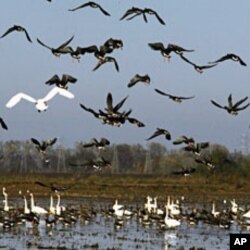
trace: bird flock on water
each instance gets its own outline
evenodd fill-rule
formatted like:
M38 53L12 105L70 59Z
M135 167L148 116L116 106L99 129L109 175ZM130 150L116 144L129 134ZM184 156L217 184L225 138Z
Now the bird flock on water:
M4 198L3 203L3 207L0 211L0 227L4 230L10 230L18 227L33 228L42 227L58 229L62 227L73 226L78 224L85 225L89 223L94 223L96 217L113 218L114 227L117 229L130 225L129 221L135 219L137 224L143 227L149 227L174 230L180 227L187 226L188 229L193 226L209 225L212 227L217 227L228 231L232 225L239 225L242 229L249 228L250 216L250 211L248 207L237 203L235 199L212 201L202 206L195 206L186 201L185 196L177 197L172 197L168 196L164 201L156 196L153 197L148 195L144 200L139 202L135 205L119 203L118 199L115 199L114 203L99 207L87 205L79 206L65 203L65 201L61 202L61 194L69 190L75 186L76 182L70 185L64 186L60 186L53 184L46 184L37 180L35 184L40 186L50 191L50 197L46 205L41 206L36 203L34 194L28 190L25 192L19 191L20 201L16 198L14 204L13 200L9 200L7 189L3 186L2 193ZM55 202L55 195L58 200Z
M28 30L19 24L10 24L3 32L0 39L7 39L10 35L14 36L14 33L23 33L28 43L35 43L50 51L55 57L66 56L70 56L74 61L81 62L81 58L87 54L91 54L98 60L92 70L94 72L98 70L106 64L111 63L116 71L120 73L120 68L119 63L115 57L111 56L115 50L119 50L126 46L121 38L110 38L106 40L100 45L92 44L85 46L78 45L75 49L70 45L76 35L73 35L56 45L51 45L49 41L44 41L42 35L36 38L29 34ZM247 63L238 55L230 52L206 63L201 65L192 61L187 57L191 53L195 53L195 48L184 48L179 45L171 43L165 44L160 41L155 42L149 41L145 45L150 51L159 52L163 58L170 62L172 55L177 55L182 62L192 66L194 70L201 74L205 71L216 67L220 64L226 61L232 61L237 63L241 66L246 67ZM139 128L144 128L147 124L132 115L133 109L122 109L128 97L128 95L121 100L115 103L113 94L110 91L106 96L106 106L96 110L86 104L81 102L79 106L84 112L89 114L101 121L102 124L119 127L127 123L134 125ZM60 76L56 73L49 79L45 81L45 84L53 87L44 97L38 98L22 92L16 94L7 101L6 108L12 108L22 101L26 101L34 104L39 113L48 109L48 102L57 95L70 99L74 98L76 94L69 90L70 84L74 84L78 81L77 77L65 73ZM132 23L134 19L141 17L146 26L148 22L153 22L150 17L155 17L155 25L167 26L166 14L156 10L147 7L141 8L133 6L124 11L118 22L123 22L127 21ZM207 158L202 155L202 150L209 147L209 142L197 142L194 138L183 135L179 135L181 136L173 141L173 145L185 144L184 150L194 154L196 162L206 165L210 168L214 168L213 163ZM226 110L230 115L238 115L239 112L248 108L250 104L247 96L233 103L232 92L228 97L228 105L219 104L215 99L210 101L215 107ZM91 11L93 16L98 14L97 12L105 18L112 18L112 14L103 6L96 2L89 1L68 9L69 12L82 11L82 12ZM140 82L150 86L151 80L149 74L140 74L138 73L131 77L127 84L127 88L135 88ZM173 101L178 103L195 98L195 96L184 96L171 93L155 88L155 92L160 95L167 97ZM150 135L144 137L147 142L159 136L164 136L167 141L173 140L169 130L160 126ZM56 142L56 138L40 141L32 137L31 140L40 153L44 154L48 146L52 146ZM83 147L95 147L98 149L104 148L110 144L109 140L103 137L99 140L94 137L90 143L86 143ZM100 168L111 164L103 158L100 161L93 160L87 164ZM3 129L7 130L8 126L1 117L0 123Z

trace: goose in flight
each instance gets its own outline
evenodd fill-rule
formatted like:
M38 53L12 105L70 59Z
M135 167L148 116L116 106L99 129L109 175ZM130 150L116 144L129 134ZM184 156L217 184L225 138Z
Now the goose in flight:
M103 157L100 157L102 158L92 161L91 160L88 164L94 168L94 170L100 171L101 170L104 168L111 168L111 162L107 160Z
M87 53L92 53L97 59L102 60L104 59L106 54L109 53L113 52L114 49L110 47L106 46L103 45L98 48L98 46L96 45L89 45L91 46L84 47L80 47L78 46L75 51L72 52L71 55L74 59L75 58L79 59L81 55L83 55Z
M35 138L31 138L32 143L34 143L36 147L36 148L39 152L44 154L45 153L47 148L50 146L51 146L56 143L57 139L58 138L48 139L50 140L45 140L40 142L36 139Z
M138 119L130 117L127 117L128 122L130 122L132 124L136 125L138 127L145 127L145 124L138 120Z
M127 86L129 87L129 88L134 86L136 83L141 82L145 83L146 84L150 84L150 82L151 80L149 75L148 74L142 75L136 74L129 82Z
M133 8L128 9L120 19L121 20L128 18L125 20L131 20L136 17L140 15L142 15L144 20L146 23L148 22L146 14L153 15L156 17L159 22L163 25L165 25L165 24L164 20L160 17L158 13L152 9L148 8L141 9L136 7L131 7Z
M154 134L145 140L150 140L156 137L161 135L165 135L165 137L167 140L171 140L171 134L166 129L158 128L157 129L154 133L152 133Z
M35 181L35 185L36 184L40 186L48 188L53 192L63 192L70 189L71 188L76 184L76 182L73 184L65 186L59 186L54 183L46 184L42 182L38 181Z
M228 98L228 106L223 106L219 104L213 100L211 100L211 103L217 107L223 109L225 109L229 114L234 115L238 115L238 111L240 111L246 109L250 104L250 103L246 104L245 106L239 107L240 105L248 99L248 97L246 97L240 100L234 104L233 105L232 98L232 94L230 94Z
M209 147L210 143L208 142L200 142L198 143L190 143L182 149L184 149L186 151L191 152L195 155L200 156L201 154L202 149L206 149L205 148Z
M95 138L93 138L90 142L83 144L83 146L84 148L95 147L101 150L104 149L105 149L106 146L110 145L110 141L107 139L103 137L104 138L99 139L101 140L99 141Z
M121 49L123 48L123 44L122 40L118 39L109 38L108 40L104 42L104 44L98 47L97 45L92 45L85 47L80 47L78 46L75 51L72 52L71 55L74 59L75 58L79 59L81 55L83 55L86 53L91 53L99 60L103 60L105 59L105 55L108 54L112 53L115 49Z
M68 88L67 84L70 82L70 83L74 83L78 80L76 78L72 76L67 74L63 74L61 80L60 78L57 74L53 76L49 79L49 80L45 82L45 84L50 85L51 85L55 84L57 87L65 89L69 89Z
M237 55L232 53L228 53L230 54L225 54L227 55L223 56L217 60L213 62L208 62L211 64L222 62L226 60L232 60L236 62L238 62L243 66L247 66L247 64Z
M121 115L122 114L118 112L119 110L123 105L126 100L127 100L128 96L127 96L124 98L118 103L114 106L113 105L113 98L111 93L109 92L106 99L107 107L106 109L105 107L105 111L107 111L109 116L110 115L116 117Z
M4 120L0 117L0 124L3 129L8 130L8 128Z
M87 7L96 8L94 9L99 9L104 15L109 16L111 15L107 12L107 11L102 8L100 4L98 4L95 2L90 1L90 2L85 3L75 8L71 9L68 10L71 11L75 11L82 8Z
M168 94L158 89L155 89L156 92L162 95L167 96L174 101L178 103L180 103L184 100L191 99L195 97L195 96L186 97L171 95L172 94Z
M192 137L188 137L184 135L181 136L173 142L174 145L178 145L183 143L188 145L196 143L195 142L195 141Z
M93 69L93 71L96 71L99 67L108 62L110 62L114 63L115 68L118 73L119 71L119 66L115 58L113 57L106 56L108 57L104 57L104 58L99 60L97 64Z
M185 49L177 45L169 43L166 48L162 42L156 42L154 43L148 43L149 47L153 50L158 51L160 51L163 57L168 59L168 60L172 57L170 56L171 52L174 52L179 55L183 55L184 52L192 52L195 50L191 49Z
M122 49L123 47L123 41L119 39L116 39L110 38L102 45L113 49Z
M180 169L172 172L172 175L176 175L189 176L197 170L194 168L185 168L183 167Z
M209 169L214 169L215 167L215 166L212 162L211 160L206 157L199 157L195 158L195 161L200 164L206 165Z
M170 54L172 51L172 50L169 46L165 47L164 48L164 44L160 42L156 42L154 43L148 43L149 47L153 50L157 51L161 51L160 52L163 57L168 59L168 61L171 57Z
M73 40L74 36L71 37L71 38L56 48L53 48L45 44L40 40L37 37L37 42L44 47L50 50L51 50L52 54L56 56L57 57L58 57L62 54L72 54L74 52L72 48L69 46L67 45Z
M15 25L11 27L0 37L1 38L2 38L9 34L10 33L15 31L20 32L24 32L28 41L32 43L32 41L26 29L23 27L19 25Z
M71 166L78 167L84 167L86 169L90 169L87 167L89 167L94 170L96 171L100 171L104 168L110 168L111 166L111 162L107 160L104 157L100 157L100 159L93 160L89 160L85 162L81 163L70 163Z
M106 114L104 115L99 112L99 113L94 110L90 108L88 108L84 105L80 103L80 107L86 111L90 113L96 117L96 118L102 120L103 122L106 117Z
M130 20L139 15L143 14L143 9L137 8L138 7L133 7L129 9L128 9L120 19L120 21L126 18L128 18L125 20ZM145 21L146 23L147 21L147 20L145 15L144 13L143 17ZM133 13L133 16L129 17L128 16L132 15Z
M56 87L55 87L51 89L45 97L38 99L36 99L32 97L31 96L21 92L15 95L6 103L6 107L8 108L12 108L13 107L17 104L23 99L30 102L35 104L35 106L38 111L38 112L45 111L47 110L48 106L47 102L53 98L54 96L58 94L68 98L70 99L74 98L74 95L70 92L68 90Z
M153 15L157 18L156 19L161 23L159 24L165 25L165 22L164 21L159 15L156 11L150 8L145 8L143 12L146 14Z
M217 65L217 63L212 64L208 65L205 65L201 66L197 65L189 60L185 57L182 55L179 56L186 62L192 65L197 72L201 74L202 73L203 73L205 69L208 69L213 67Z

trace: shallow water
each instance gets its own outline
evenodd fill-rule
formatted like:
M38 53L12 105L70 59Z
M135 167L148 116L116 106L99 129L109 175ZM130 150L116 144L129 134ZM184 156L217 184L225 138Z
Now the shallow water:
M77 208L79 203L93 208L97 212L95 216L92 216L88 223L80 219L73 225L68 226L64 226L60 223L50 228L46 226L44 220L41 218L39 225L35 226L28 224L14 227L10 229L6 229L0 228L0 249L17 249L15 250L27 249L117 249L189 249L194 246L197 248L201 247L204 249L229 249L229 233L235 233L242 232L237 223L232 224L229 231L218 227L201 223L192 226L184 220L181 219L181 226L175 229L168 230L166 229L160 229L157 223L153 223L149 226L145 226L139 223L136 215L128 219L123 219L124 225L119 229L115 228L115 218L101 213L101 208L112 206L112 201L100 202L96 201L86 202L78 200L62 200L68 206ZM39 205L48 205L46 200L38 200ZM141 207L143 204L139 204Z

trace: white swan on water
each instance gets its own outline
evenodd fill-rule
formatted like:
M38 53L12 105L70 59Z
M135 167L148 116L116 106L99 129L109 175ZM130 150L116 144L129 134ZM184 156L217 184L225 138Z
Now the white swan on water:
M180 226L181 222L180 224L180 221L169 217L169 210L168 206L165 206L166 211L166 215L164 219L165 224L167 227L168 228L174 228L178 226Z
M215 218L219 216L220 214L220 212L218 211L216 211L215 206L215 202L213 201L212 205L212 209L211 213Z
M146 198L147 201L144 205L144 209L149 213L151 213L153 208L152 201L153 201L152 197L148 196Z
M154 202L152 205L153 212L158 215L163 215L164 213L164 211L163 210L158 208L157 199L159 198L157 196L153 198Z
M11 209L10 208L8 205L8 194L6 192L6 188L4 187L3 186L2 191L4 197L4 201L3 199L4 206L3 210L6 212L7 212Z
M41 207L37 206L35 206L34 201L34 197L32 193L30 193L31 201L31 212L35 213L36 214L47 214L48 212L48 211Z
M123 205L118 204L118 200L115 200L115 203L112 208L114 209L112 210L119 210L123 208Z
M47 110L48 106L47 102L51 99L56 95L58 94L71 99L74 98L74 95L70 92L68 90L57 87L55 87L51 89L45 97L38 99L36 99L29 95L21 92L15 95L6 103L6 107L8 108L12 108L13 107L17 104L23 99L32 103L35 103L35 106L36 108L39 112Z
M54 205L53 204L53 195L51 194L50 198L50 202L49 211L51 214L55 214L56 213L56 209Z

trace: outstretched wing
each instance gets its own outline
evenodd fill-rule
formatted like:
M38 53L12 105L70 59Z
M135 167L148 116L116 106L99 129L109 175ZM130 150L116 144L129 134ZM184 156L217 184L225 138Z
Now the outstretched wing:
M209 64L218 63L226 60L231 59L229 54L228 54L224 56L223 56L217 60L212 62L209 62Z
M243 66L247 66L247 64L238 56L239 63Z
M52 48L42 42L42 41L37 38L37 42L44 47L49 49L52 50Z
M74 83L77 81L77 78L76 78L72 76L67 74L63 74L62 78L62 82L67 83L67 82Z
M25 28L24 31L24 32L28 41L32 43L32 41L27 31L26 30Z
M185 100L190 99L192 99L196 96L191 96L187 97L179 96L180 99Z
M137 73L129 82L127 86L130 87L134 86L138 81L140 81L141 78Z
M110 57L110 62L111 60L114 64L117 72L119 72L119 66L115 58Z
M111 15L98 4L98 7L103 14L107 16L109 16Z
M97 142L97 141L94 137L90 142L82 144L82 145L84 148L88 148L91 147L96 146Z
M231 93L228 98L228 106L229 108L233 108L232 95Z
M123 99L116 105L115 106L113 109L116 113L123 105L126 100L127 100L128 96L127 96Z
M103 63L104 65L104 61L103 60L99 60L95 67L94 66L93 71L96 71Z
M52 145L56 143L57 139L56 136L55 138L48 140L47 143L48 145Z
M247 104L244 106L236 108L236 111L240 111L246 109L250 104L249 102L248 104Z
M164 46L163 43L159 42L155 42L157 43L148 43L149 47L154 50L159 50L160 51L164 50Z
M68 90L57 87L54 87L43 99L42 97L42 101L46 102L53 98L54 96L58 94L71 99L74 98L74 95L70 92Z
M91 113L95 115L96 114L97 114L93 109L89 108L88 108L82 104L80 104L80 107L86 111Z
M35 181L35 184L40 185L38 186L46 187L50 188L52 186L48 185L47 185L41 182L37 181Z
M159 130L156 130L153 134L153 135L146 139L147 141L152 139L163 134L163 131Z
M100 139L100 144L105 145L109 145L110 143L111 142L107 139L103 137L103 138Z
M145 123L144 125L142 122L135 118L128 117L127 119L130 123L134 124L138 127L145 127Z
M92 109L88 108L87 107L80 103L80 107L86 111L89 112L94 111Z
M74 98L74 94L67 90L66 89L58 88L58 92L60 96L61 95L70 99L73 99Z
M144 21L147 23L148 22L147 17L144 11L143 14L142 13Z
M132 16L126 19L127 21L131 20L136 17L142 14L142 13L137 13ZM143 13L143 17L145 21L146 22L147 22L146 15Z
M110 93L108 93L106 101L107 107L109 111L113 111L113 101L112 94Z
M130 8L132 9L128 9L120 19L121 20L122 20L128 16L135 13L136 15L136 13L141 14L142 14L142 10L138 8L134 7Z
M14 31L16 31L16 27L14 26L10 28L0 37L1 38L2 38L9 34L10 33Z
M59 50L64 48L65 47L73 40L74 36L74 34L71 38L59 46L56 50Z
M58 83L60 80L58 75L57 74L53 76L49 79L49 80L45 82L45 84L52 85Z
M2 118L0 118L0 123L3 129L8 130L8 128L6 124Z
M174 145L178 145L184 143L186 143L187 145L189 138L183 135L184 136L181 136L173 142Z
M41 144L40 143L37 139L33 138L31 138L31 141L35 144L40 147Z
M195 64L182 55L179 56L186 62L194 66L196 66L196 64ZM210 66L214 67L211 65L210 65ZM214 64L214 66L215 66L215 65Z
M174 51L175 53L180 54L182 53L180 52L194 52L194 49L184 49L184 48L179 46L175 44L169 43L168 46L168 48Z
M198 66L194 64L193 65L202 69L208 69L216 66L218 64L216 63L215 64L200 66Z
M79 6L72 9L67 10L69 11L75 11L82 8L86 7L90 5L90 2L83 4Z
M170 95L158 89L155 89L156 92L162 95L167 96L169 97Z
M150 10L155 16L159 22L163 25L165 25L165 23L161 17L159 16L157 12L151 9Z
M215 105L216 107L224 109L225 108L216 102L212 100L211 99L211 103Z
M6 107L9 108L11 108L15 106L20 100L21 102L21 99L24 99L30 102L35 103L37 102L37 100L30 96L26 94L22 93L19 93L15 95L6 103Z
M237 102L233 105L233 108L237 108L244 102L249 98L247 97L246 97L242 99Z

